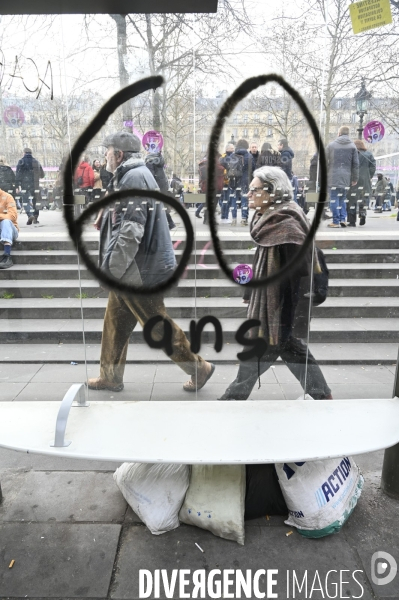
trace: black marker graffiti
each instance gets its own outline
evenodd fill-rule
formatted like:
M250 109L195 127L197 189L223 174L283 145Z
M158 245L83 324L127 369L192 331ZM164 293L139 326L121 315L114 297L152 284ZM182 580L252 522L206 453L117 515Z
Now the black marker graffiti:
M189 262L194 242L194 231L188 214L179 201L158 191L138 189L131 189L115 192L91 205L75 220L74 214L73 175L81 154L92 139L106 122L110 115L123 103L139 94L151 89L155 89L164 83L164 79L160 76L153 76L141 80L119 91L107 101L77 140L66 163L64 173L64 213L70 236L85 265L105 287L124 293L143 295L159 294L177 283ZM186 230L186 244L180 261L175 271L169 279L160 284L149 287L143 286L137 287L123 283L108 275L94 264L82 241L83 227L87 220L101 209L121 200L132 196L146 198L150 197L169 205L178 213L182 220Z
M42 91L43 85L50 91L50 98L53 99L53 78L51 62L48 60L43 79L40 77L39 70L35 62L32 58L28 58L20 57L23 59L31 63L36 71L37 81L36 88L32 89L27 86L25 82L26 75L22 75L20 60L17 56L15 58L13 71L9 73L10 81L8 91L11 87L14 79L20 79L28 92L36 94L36 99L39 98ZM4 76L6 71L6 61L5 56L2 50L0 50L0 85L2 85ZM49 71L50 85L46 84L46 78Z
M121 104L143 92L161 86L165 80L160 76L143 79L119 91L107 101L80 136L73 147L64 171L64 213L70 236L85 265L105 287L124 293L143 295L159 294L177 283L188 264L194 243L194 234L190 219L186 211L177 200L156 191L132 189L115 192L85 209L77 220L74 216L73 176L80 155L112 114ZM82 241L83 227L90 217L97 214L99 210L125 198L132 197L151 197L172 206L182 218L186 231L186 244L181 260L172 276L166 282L150 288L127 285L108 275L93 263ZM225 261L217 233L214 198L216 197L215 176L216 154L222 129L226 119L234 109L238 102L245 98L249 93L260 86L272 81L279 83L293 98L301 109L310 127L319 152L320 166L320 191L314 220L302 247L293 260L274 275L256 281L252 280L246 284L253 288L266 286L279 281L295 271L296 264L300 264L313 241L320 221L327 196L327 167L324 147L320 137L317 125L301 96L279 75L271 74L248 79L240 85L221 107L212 131L208 152L208 178L207 205L209 213L211 234L216 257L221 268L228 278L238 285L234 280L232 273ZM172 330L167 320L157 316L147 322L143 330L144 339L150 347L164 349L169 356L172 352L171 346ZM260 358L264 353L267 346L266 341L260 338L248 339L245 335L252 328L260 325L259 320L249 319L240 326L235 337L237 342L252 349L237 354L240 360L248 360L255 357ZM191 345L192 352L198 352L201 345L201 337L204 326L208 323L214 324L215 332L215 351L220 352L223 346L223 335L221 323L216 317L208 316L190 323ZM162 321L164 325L163 339L155 340L152 336L153 327Z
M327 167L324 146L321 140L317 125L305 102L297 91L293 88L280 76L276 74L271 74L246 79L223 104L216 119L212 131L208 149L208 172L207 205L209 216L209 223L214 250L220 267L229 279L234 281L232 271L226 263L217 233L214 198L216 197L215 174L216 168L216 156L223 127L227 118L231 114L238 102L242 100L252 91L269 82L277 82L286 90L300 107L311 129L320 156L320 191L315 216L307 236L300 250L293 260L275 274L258 280L253 279L247 283L247 287L254 288L262 287L280 280L294 271L294 267L301 263L313 240L320 222L327 196Z

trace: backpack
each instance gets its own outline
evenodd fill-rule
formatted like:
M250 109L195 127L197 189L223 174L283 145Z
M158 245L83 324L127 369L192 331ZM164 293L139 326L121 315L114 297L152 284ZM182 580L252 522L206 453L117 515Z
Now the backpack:
M243 157L240 155L234 153L230 156L230 160L228 164L228 174L229 178L233 177L238 178L243 175L244 161Z
M82 170L82 174L78 177L75 180L75 184L78 188L82 188L83 184L83 176L85 168L85 166Z

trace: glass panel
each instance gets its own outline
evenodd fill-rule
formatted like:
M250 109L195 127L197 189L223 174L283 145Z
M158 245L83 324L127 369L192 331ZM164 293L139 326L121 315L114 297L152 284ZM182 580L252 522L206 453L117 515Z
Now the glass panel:
M0 187L2 191L2 249L4 253L1 263L1 315L2 375L7 381L2 384L2 400L61 400L72 383L86 380L85 356L86 352L82 330L81 298L92 291L96 283L86 275L71 241L63 216L63 198L61 168L64 156L69 152L71 139L75 137L92 109L92 103L80 93L79 104L75 93L68 92L62 60L62 21L60 17L30 16L2 16L1 28L2 69L0 91L1 140ZM55 51L49 55L49 48L53 43Z
M313 439L313 418L319 408L325 409L321 443L340 433L330 426L331 409L351 409L337 400L379 400L391 398L398 350L399 221L397 43L394 25L353 35L347 0L264 2L220 0L217 14L113 14L1 16L0 33L0 240L5 252L0 259L0 376L2 401L60 401L73 383L86 383L86 397L111 413L124 402L197 401L190 408L204 409L198 401L220 401L228 418L244 406L245 416L259 408L282 415L279 431L264 420L265 448L275 431L293 445ZM397 548L397 529L386 525L395 512L387 499L382 503L377 485L369 486L345 534L323 545L323 562L341 575L341 597L360 597L354 585L342 595L342 572L362 573L364 587L373 550ZM266 465L281 506L261 504L255 528L247 528L249 554L258 543L248 568L259 563L259 540L264 539L265 556L272 538L281 566L288 543L291 565L315 566L320 559L319 545L300 544L283 526L288 513L299 520L304 513L284 503L273 465ZM108 532L123 524L121 545L117 533L108 547L118 552L103 590L81 584L69 595L128 596L132 588L117 587L131 562L123 558L134 535L147 535L140 522L116 502ZM25 482L1 509L6 521L19 520L22 512L13 505L11 520L7 512L15 498L31 498L44 489L40 473L29 491L28 475L19 471L14 479ZM204 431L202 451L208 442L206 425L186 421L185 405L178 403L179 423L189 447L192 434ZM333 495L332 478L342 483L336 467L311 496L321 510ZM368 482L374 482L382 466L382 451L358 457ZM240 84L262 72L279 74L255 88L232 104ZM186 537L204 565L200 544L192 544L192 531L181 529L175 555L189 555ZM322 146L327 156L327 200L318 211ZM26 465L27 454L16 459L0 448L1 467ZM242 441L240 422L231 430L222 421L219 436ZM147 537L139 550L154 560L159 539ZM75 478L85 495L100 493L92 478ZM87 505L101 524L83 524L104 531L102 505ZM349 425L363 441L363 409ZM73 506L60 527L80 528ZM114 96L138 80L142 83L118 103ZM321 216L315 239L303 250L314 220ZM210 137L220 112L225 115L217 140ZM293 422L292 414L300 407L308 422ZM94 469L93 462L69 465L58 468ZM27 594L11 587L1 593L11 598ZM108 459L110 440L104 436L101 459ZM35 464L54 469L54 455ZM290 480L296 472L284 463L280 469ZM57 499L54 514L60 515L68 504ZM270 479L254 487L268 495ZM246 482L249 487L253 465L246 464ZM394 598L392 588L385 588L378 596ZM44 589L34 589L30 596L45 597ZM25 525L39 505L31 503ZM51 489L65 488L61 475ZM65 223L73 211L75 231ZM51 597L62 597L66 590L53 589ZM241 400L258 401L250 404L222 404ZM214 193L207 198L212 172ZM82 146L75 157L74 146L82 138ZM114 469L101 461L99 471ZM395 471L395 455L386 471ZM214 218L217 237L210 235ZM287 437L285 425L296 429ZM265 285L250 285L275 277ZM358 552L348 552L348 541ZM219 596L233 595L227 588ZM165 430L172 424L167 414Z
M215 375L198 398L217 398L235 377L239 347L235 333L248 315L241 293L249 287L235 285L220 269L211 243L205 208L193 207L205 199L208 143L213 122L227 97L244 77L258 71L249 49L238 60L243 76L232 84L204 62L203 49L216 56L221 41L209 35L211 25L226 16L224 6L216 16L186 16L177 28L176 15L118 16L7 16L2 18L2 78L0 98L4 191L11 191L22 211L17 217L21 232L11 254L14 267L2 270L2 314L9 319L2 340L8 343L5 361L38 359L38 343L45 363L55 361L78 362L77 381L85 375L84 358L89 357L89 375L97 374L106 295L71 246L61 211L63 191L60 168L79 135L107 99L120 88L137 79L161 71L167 83L155 91L144 92L117 108L84 150L88 160L75 173L74 184L86 206L103 198L111 175L106 166L104 138L123 130L142 138L145 133L157 130L163 135L162 168L153 151L160 138L149 133L140 149L161 189L181 200L195 230L195 250L180 283L166 293L165 307L188 336L190 320L211 314L221 320L225 342L221 355L214 350L214 325L205 325L202 353L217 364ZM345 87L338 88L340 64L330 74L331 30L320 24L313 30L309 53L299 53L285 40L290 20L276 12L277 35L263 37L265 53L273 53L276 68L300 92L318 124L330 157L329 201L317 234L317 247L323 249L330 276L328 299L311 309L312 319L308 336L309 289L295 315L302 328L300 339L307 341L327 380L325 391L340 399L348 396L390 397L396 353L396 238L393 205L396 201L397 167L393 100L388 89L385 95L370 91L371 80L365 71ZM258 190L247 196L255 167L280 165L283 158L294 177L294 199L311 223L320 179L315 143L308 124L296 102L276 83L268 83L241 100L226 120L219 142L221 161L217 161L217 228L228 265L253 265L258 246L251 235L254 195L268 191ZM305 377L295 378L278 359L263 380L271 383L253 391L257 398L293 398L299 396ZM345 137L338 128L348 128L349 140L356 140L361 172L358 181L333 181L334 149ZM128 366L149 362L148 397L156 383L167 383L152 378L153 368L178 373L160 351L147 348L137 327L128 354ZM173 250L178 260L182 257L186 235L181 218L162 205L170 224ZM17 173L17 185L12 179L27 147L38 162L31 188ZM84 227L85 246L96 265L100 235L93 227L94 213ZM340 4L338 0L325 11L324 4L311 6L312 16L335 24ZM239 157L237 165L227 168L225 151ZM51 69L42 40L52 43ZM298 7L297 21L308 30L310 26ZM293 68L287 57L295 53L301 58ZM323 58L316 66L311 63L315 52ZM356 47L363 45L361 37L350 37ZM284 40L284 53L276 44L276 37ZM89 75L82 66L86 61L93 65ZM160 42L173 35L172 47ZM237 7L229 16L243 17ZM145 262L153 260L147 247ZM104 30L112 44L104 44ZM76 205L77 217L85 205ZM344 31L351 30L346 18ZM346 44L341 52L351 53ZM82 311L86 319L83 333Z

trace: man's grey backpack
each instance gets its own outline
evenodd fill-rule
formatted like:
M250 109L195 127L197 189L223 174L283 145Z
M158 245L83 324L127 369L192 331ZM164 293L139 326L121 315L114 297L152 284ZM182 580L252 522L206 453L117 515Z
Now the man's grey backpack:
M241 177L243 173L244 163L244 159L241 155L233 153L230 157L230 160L228 164L228 178L236 177L235 178Z

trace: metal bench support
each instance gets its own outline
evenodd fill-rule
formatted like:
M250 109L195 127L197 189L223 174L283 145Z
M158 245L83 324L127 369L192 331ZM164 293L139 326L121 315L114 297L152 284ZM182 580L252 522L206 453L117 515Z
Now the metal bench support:
M69 446L71 442L65 440L65 433L70 409L75 399L77 403L73 406L80 407L88 407L89 403L86 401L85 390L85 384L73 384L66 393L62 401L57 417L54 443L49 445L52 447L64 447Z

